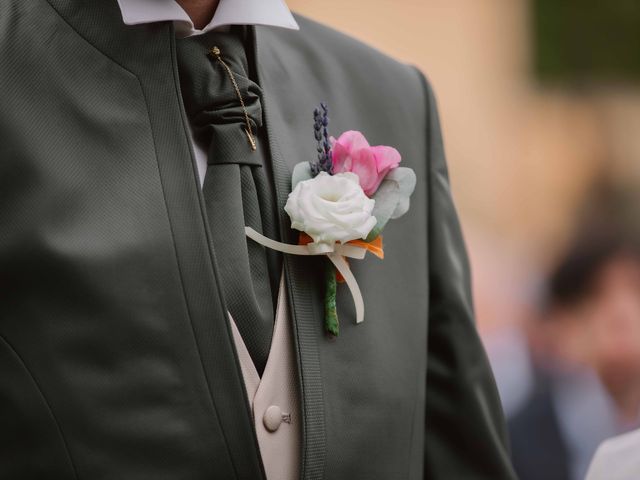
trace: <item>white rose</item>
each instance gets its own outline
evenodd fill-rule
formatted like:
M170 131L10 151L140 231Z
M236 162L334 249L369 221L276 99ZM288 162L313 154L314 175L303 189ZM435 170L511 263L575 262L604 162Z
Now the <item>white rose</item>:
M375 226L377 222L375 217L371 215L376 201L366 196L359 184L359 177L353 173L340 173L333 176L321 171L315 178L299 182L289 196L285 208L292 221L292 228L305 232L317 243L324 243L332 245L336 242L346 243L351 240L364 239Z

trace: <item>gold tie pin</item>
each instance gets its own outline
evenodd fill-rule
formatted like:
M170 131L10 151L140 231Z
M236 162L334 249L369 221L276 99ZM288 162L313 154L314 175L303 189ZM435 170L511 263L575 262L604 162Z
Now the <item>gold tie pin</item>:
M257 148L255 138L254 138L248 113L237 82L231 69L222 58L220 50L216 45L209 50L210 55L214 57L222 66L226 71L232 83L242 108L244 114L246 126L244 130L246 134L252 151L256 151Z

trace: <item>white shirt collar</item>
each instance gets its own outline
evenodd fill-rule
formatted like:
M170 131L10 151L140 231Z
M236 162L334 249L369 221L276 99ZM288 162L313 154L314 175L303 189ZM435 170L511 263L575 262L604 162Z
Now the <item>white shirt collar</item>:
M124 23L128 25L135 25L173 20L178 37L183 37L205 33L210 30L231 25L261 25L274 26L296 30L300 28L283 0L220 0L216 12L210 23L201 30L195 29L191 20L187 14L175 0L118 0Z

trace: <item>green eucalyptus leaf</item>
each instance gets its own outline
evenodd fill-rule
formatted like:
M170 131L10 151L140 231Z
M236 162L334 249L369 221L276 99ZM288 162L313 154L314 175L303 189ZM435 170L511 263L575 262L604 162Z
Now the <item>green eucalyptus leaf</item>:
M398 193L398 203L395 210L390 218L395 219L399 218L409 210L410 204L410 197L415 189L417 179L415 173L412 169L404 167L398 167L390 172L384 179L390 181L397 183Z
M301 162L296 164L293 170L292 175L292 190L302 181L309 180L313 178L310 167L309 162Z
M370 242L380 234L390 219L395 219L400 217L408 211L410 204L410 196L414 191L416 183L416 176L412 169L403 167L399 167L390 171L382 182L372 198L376 201L372 214L376 218L377 223L365 240Z

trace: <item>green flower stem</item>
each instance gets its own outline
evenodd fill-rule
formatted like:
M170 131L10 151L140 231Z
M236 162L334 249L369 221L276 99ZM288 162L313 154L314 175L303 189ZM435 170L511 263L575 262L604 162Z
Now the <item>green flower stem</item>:
M337 286L336 271L333 265L330 261L327 261L325 271L325 328L328 333L337 337L339 334L339 326L336 303Z

